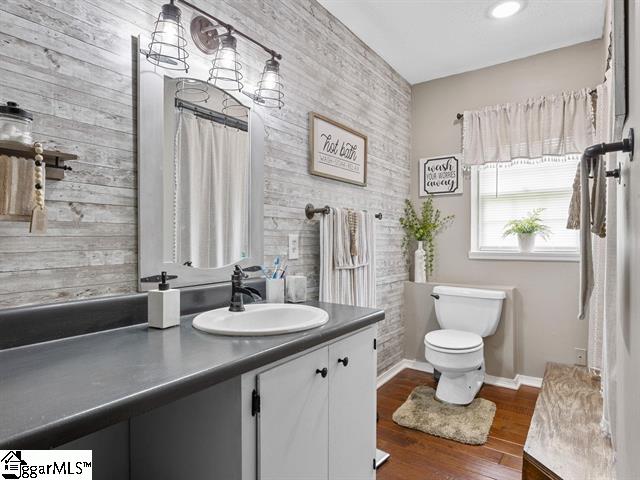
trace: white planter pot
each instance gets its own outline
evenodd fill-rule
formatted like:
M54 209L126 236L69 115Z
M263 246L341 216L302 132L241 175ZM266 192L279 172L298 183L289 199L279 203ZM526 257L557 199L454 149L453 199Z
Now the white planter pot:
M535 246L536 234L517 234L520 252L527 253L532 252Z
M414 282L419 283L426 283L427 279L426 276L425 265L425 261L426 253L424 250L422 241L419 241L417 248L414 254Z

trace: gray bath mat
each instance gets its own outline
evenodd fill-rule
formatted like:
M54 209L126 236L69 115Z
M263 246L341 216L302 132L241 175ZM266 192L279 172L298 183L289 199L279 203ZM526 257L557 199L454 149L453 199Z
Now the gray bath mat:
M412 392L406 402L393 413L393 421L402 426L414 429L433 435L472 445L481 445L486 443L496 410L496 405L491 401L477 397L468 406L461 406L444 403L435 398L435 390L427 386L418 386Z

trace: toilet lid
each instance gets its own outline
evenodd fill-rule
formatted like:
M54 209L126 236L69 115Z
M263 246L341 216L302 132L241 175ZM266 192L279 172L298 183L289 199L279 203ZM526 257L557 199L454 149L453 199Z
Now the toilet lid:
M483 345L482 337L474 333L450 329L444 329L440 330L437 330L427 333L425 337L425 342L435 347L437 347L452 350L462 350L471 349Z

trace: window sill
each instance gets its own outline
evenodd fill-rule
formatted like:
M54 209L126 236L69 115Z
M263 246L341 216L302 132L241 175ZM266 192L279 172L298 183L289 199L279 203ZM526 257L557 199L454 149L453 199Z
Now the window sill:
M534 261L557 262L579 262L580 257L579 253L563 252L554 252L536 251L528 253L524 253L516 251L469 251L469 259L474 260L491 260L514 261Z

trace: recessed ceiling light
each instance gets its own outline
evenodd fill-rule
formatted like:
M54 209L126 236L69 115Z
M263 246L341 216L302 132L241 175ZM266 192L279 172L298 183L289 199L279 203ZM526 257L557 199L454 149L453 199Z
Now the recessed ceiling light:
M512 0L510 1L505 1L498 4L492 9L491 14L494 18L500 19L509 17L515 14L520 10L522 6L519 1Z

